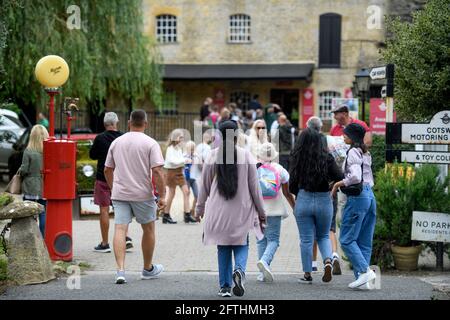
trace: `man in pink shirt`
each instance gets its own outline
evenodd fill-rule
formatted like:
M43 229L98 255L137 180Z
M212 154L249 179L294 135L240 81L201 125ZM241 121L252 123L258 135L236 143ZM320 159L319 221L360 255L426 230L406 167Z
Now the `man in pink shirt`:
M364 138L364 144L369 147L372 145L372 134L369 128L365 122L357 119L353 119L349 114L349 107L345 104L340 104L330 112L334 113L334 118L338 123L332 127L330 131L330 136L342 136L344 128L351 123L356 123L364 127L366 131Z
M113 141L109 149L104 170L106 180L112 191L111 197L115 215L115 231L113 244L116 261L118 269L116 277L116 284L126 283L124 267L126 247L125 238L128 226L134 216L143 229L142 248L144 263L141 279L151 279L159 276L163 270L163 266L158 264L151 264L155 245L155 234L156 206L152 183L152 174L160 199L157 205L162 209L165 205L165 186L163 169L164 161L159 144L144 133L147 123L147 113L143 110L134 110L130 116L129 125L130 131Z

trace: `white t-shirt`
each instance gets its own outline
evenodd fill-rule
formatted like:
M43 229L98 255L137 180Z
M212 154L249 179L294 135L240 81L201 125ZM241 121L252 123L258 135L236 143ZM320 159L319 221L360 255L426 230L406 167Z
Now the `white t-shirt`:
M288 217L288 213L285 204L284 196L282 192L282 186L281 186L275 199L264 199L264 205L265 211L267 216L281 216L284 218ZM279 172L281 185L285 184L289 182L289 174L287 170L277 163L272 162L271 165Z
M203 164L206 160L211 150L211 146L205 143L200 143L196 148L195 153L196 155L193 166L192 166L190 174L191 179L198 180L200 180L202 173L202 168Z
M166 152L166 156L164 166L165 169L172 169L183 168L185 164L185 159L183 154L183 150L180 147L176 146L175 147L171 145L167 148Z

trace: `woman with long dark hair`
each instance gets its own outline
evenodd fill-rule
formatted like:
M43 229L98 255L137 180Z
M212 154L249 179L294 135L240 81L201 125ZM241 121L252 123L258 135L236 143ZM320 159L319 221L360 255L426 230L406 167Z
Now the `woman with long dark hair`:
M218 251L219 282L220 286L219 295L223 297L231 297L232 280L234 282L233 293L237 296L243 296L244 290L245 274L248 256L248 235L250 230L254 230L258 239L263 239L261 225L265 220L265 215L262 194L260 190L255 160L250 152L236 145L238 127L235 121L228 120L220 124L219 130L222 137L220 147L211 151L203 167L201 182L196 210L197 219L205 218L203 239L204 245L217 245ZM235 261L233 269L232 257L233 252Z
M329 282L332 278L332 251L329 236L329 232L332 220L333 210L332 200L330 194L330 183L341 180L343 176L342 172L335 162L334 159L327 151L326 141L321 134L314 130L309 129L305 129L301 134L291 154L290 173L290 189L292 194L297 194L296 203L294 214L296 219L300 237L301 258L303 267L304 275L299 282L312 283L312 258L314 239L318 244L324 264L324 273L322 279L323 282Z
M372 245L373 237L376 221L376 200L372 190L374 183L371 167L372 159L367 147L364 143L364 137L366 132L363 126L355 123L350 123L344 130L344 139L345 143L350 145L344 165L345 171L345 178L334 185L332 192L334 196L338 189L347 194L347 201L343 211L341 228L340 233L340 241L342 249L352 264L354 273L356 280L348 285L353 289L372 289L376 276L375 272L369 268L372 250ZM350 191L353 185L353 192Z

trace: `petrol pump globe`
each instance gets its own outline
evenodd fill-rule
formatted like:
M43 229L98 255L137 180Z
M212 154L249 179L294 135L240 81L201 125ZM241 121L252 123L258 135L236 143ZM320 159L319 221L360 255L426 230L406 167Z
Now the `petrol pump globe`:
M40 84L47 88L56 88L61 86L65 84L68 79L70 73L68 64L62 57L55 55L49 55L40 59L37 63L35 69L35 73L36 77Z

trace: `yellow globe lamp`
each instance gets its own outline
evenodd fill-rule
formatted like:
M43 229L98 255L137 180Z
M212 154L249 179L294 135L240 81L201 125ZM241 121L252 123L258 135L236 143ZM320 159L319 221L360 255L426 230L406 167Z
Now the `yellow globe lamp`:
M62 57L55 55L49 55L40 59L37 63L35 69L35 75L40 84L45 87L45 89L50 98L49 105L49 133L50 139L54 139L54 98L59 92L57 88L65 84L68 79L69 75L69 67L66 61Z
M69 75L69 67L66 61L62 57L55 55L49 55L40 59L36 65L35 70L35 74L37 79L44 87L49 88L56 88L61 86L65 84L68 79Z

